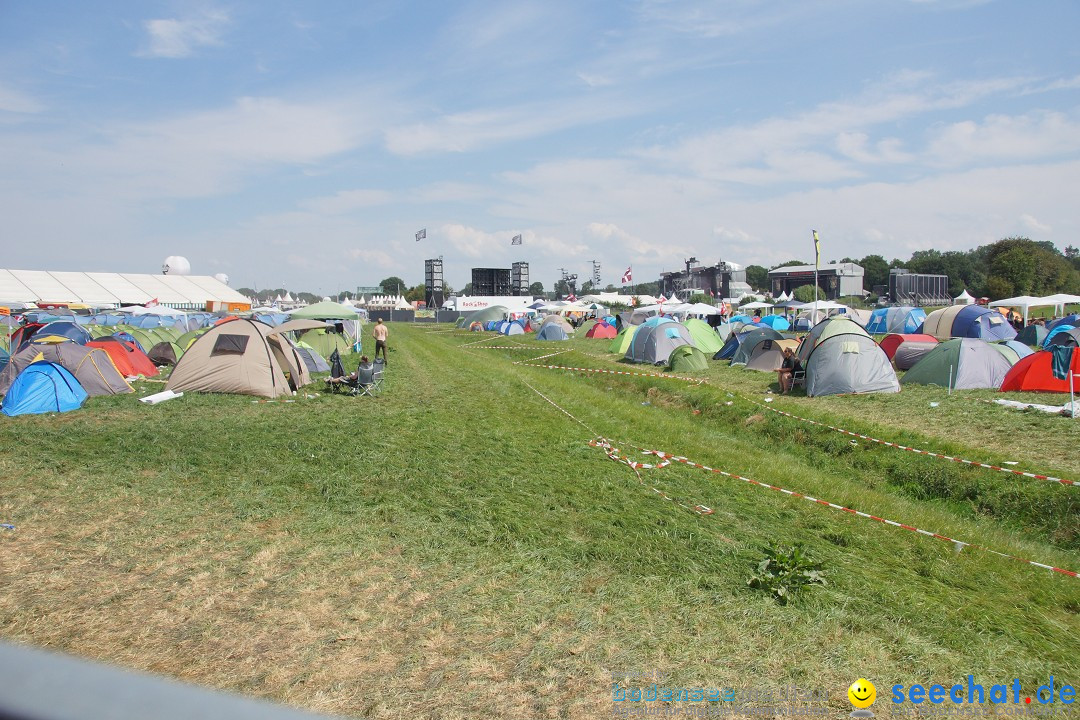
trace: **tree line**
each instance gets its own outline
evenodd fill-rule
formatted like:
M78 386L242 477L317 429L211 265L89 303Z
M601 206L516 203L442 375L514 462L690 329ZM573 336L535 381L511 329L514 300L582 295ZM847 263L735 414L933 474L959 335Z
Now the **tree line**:
M895 268L904 268L914 273L947 275L949 279L950 292L955 298L965 290L974 297L987 297L994 300L1023 295L1042 296L1059 293L1080 294L1080 249L1069 244L1062 253L1052 242L1031 240L1025 237L1011 237L967 251L922 250L914 252L908 260L895 259L888 261L881 255L873 254L860 258L847 257L831 263L855 263L864 268L864 287L868 290L888 285L889 271ZM746 282L757 291L769 290L768 271L782 267L811 264L801 260L791 260L769 268L758 265L746 266Z

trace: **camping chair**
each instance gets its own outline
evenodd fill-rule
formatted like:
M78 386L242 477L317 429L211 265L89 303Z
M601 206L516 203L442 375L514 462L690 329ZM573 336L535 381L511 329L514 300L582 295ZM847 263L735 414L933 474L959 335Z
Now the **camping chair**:
M801 370L794 371L791 376L791 387L792 391L796 387L803 387L805 391L805 379L806 373L804 369L799 369Z
M353 396L362 395L373 397L376 389L375 378L376 370L374 364L369 363L358 367L355 375L342 375L335 381L332 376L326 380L329 391L334 392L348 390Z
M372 393L377 393L381 392L385 368L385 358L377 358L373 364L372 387L371 386Z

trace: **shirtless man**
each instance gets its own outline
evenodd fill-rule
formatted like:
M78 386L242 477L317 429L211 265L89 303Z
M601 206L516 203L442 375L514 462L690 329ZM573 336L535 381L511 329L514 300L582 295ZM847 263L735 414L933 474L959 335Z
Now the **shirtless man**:
M375 350L373 356L377 360L381 349L384 363L386 365L387 357L387 347L386 343L388 335L388 329L381 318L377 320L372 332L372 336L375 340Z

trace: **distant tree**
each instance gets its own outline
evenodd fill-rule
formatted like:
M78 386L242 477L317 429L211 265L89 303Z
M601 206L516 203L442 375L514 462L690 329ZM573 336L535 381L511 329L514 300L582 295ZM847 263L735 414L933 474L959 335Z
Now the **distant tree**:
M610 293L619 292L613 284L609 283L604 289L604 292Z
M454 290L452 286L445 282L443 284L443 291L444 295L448 297L454 294Z
M690 298L688 302L693 303L712 304L712 300L706 295L702 293L697 293Z
M385 294L396 295L400 290L404 290L408 287L404 281L400 278L395 276L391 276L382 280L379 284L380 287Z
M529 293L534 296L540 296L544 294L544 287L542 282L538 281L532 283L529 287Z
M420 284L406 290L404 296L406 301L411 302L418 301L422 301L426 299L426 285Z
M889 278L889 265L882 256L874 254L866 256L860 260L855 262L864 269L864 287L870 291L877 285L887 286Z
M563 297L568 296L570 291L568 283L564 279L560 279L555 282L553 290L557 298L558 297Z
M470 282L463 287L461 294L464 296L472 296L474 288L473 289L473 284Z
M813 302L815 298L814 286L812 283L795 288L793 292L795 299L801 302ZM819 290L818 295L818 300L825 300L824 293Z
M774 266L769 269L774 270L780 268L787 267L805 265L810 264L801 260L790 260Z
M587 280L581 285L577 295L584 295L593 293L594 289L593 284L591 280Z
M322 300L322 297L308 292L301 291L293 294L294 298L306 304L313 304Z
M767 290L769 285L768 274L768 269L762 266L753 264L746 266L745 271L746 282L756 291L763 291Z

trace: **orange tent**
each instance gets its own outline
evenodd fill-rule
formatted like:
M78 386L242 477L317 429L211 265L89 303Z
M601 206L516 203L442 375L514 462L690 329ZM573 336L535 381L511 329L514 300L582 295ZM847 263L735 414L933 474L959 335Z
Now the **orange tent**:
M106 336L88 342L87 346L100 348L106 351L119 371L126 376L142 375L146 377L152 377L158 375L158 369L143 351L132 343L123 341L118 338Z

